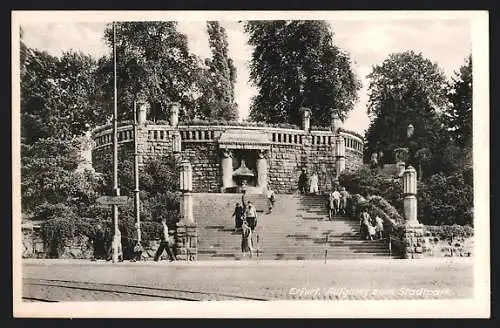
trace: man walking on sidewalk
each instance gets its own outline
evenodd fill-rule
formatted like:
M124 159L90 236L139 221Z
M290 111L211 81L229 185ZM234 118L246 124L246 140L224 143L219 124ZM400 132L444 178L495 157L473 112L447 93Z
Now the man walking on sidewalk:
M161 242L159 247L155 255L154 260L154 261L158 261L164 250L166 250L170 262L176 260L175 256L171 248L171 240L170 240L168 228L166 224L166 219L162 217L163 232L161 236Z

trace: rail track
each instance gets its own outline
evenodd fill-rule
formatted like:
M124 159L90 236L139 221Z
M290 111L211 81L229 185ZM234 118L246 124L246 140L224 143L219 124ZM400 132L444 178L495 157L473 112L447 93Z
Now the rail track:
M269 300L264 298L241 295L198 290L192 290L169 288L142 286L129 285L109 283L74 281L70 280L48 279L28 278L23 278L23 301L30 302L49 302L72 301L97 301L120 300L138 301L151 300L203 301L222 300L243 300L264 301Z

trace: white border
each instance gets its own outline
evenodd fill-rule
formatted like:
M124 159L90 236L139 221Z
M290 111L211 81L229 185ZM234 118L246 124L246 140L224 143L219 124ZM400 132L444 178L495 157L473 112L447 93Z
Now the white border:
M465 318L490 316L489 210L489 68L488 11L350 11L333 12L239 11L227 11L223 12L201 11L109 11L13 11L12 16L12 108L13 236L13 308L15 317L202 317L292 317L391 317L395 318L412 317L430 317L434 318L453 317ZM445 19L471 19L474 86L473 87L474 169L475 216L474 298L465 300L399 301L363 301L362 305L357 301L293 301L257 302L251 305L247 301L243 307L237 302L201 302L196 304L181 302L125 302L118 305L112 302L72 302L52 304L21 303L22 287L20 209L20 145L19 98L20 90L19 67L19 27L21 22L95 22L129 20L181 20L185 21L226 20L247 20L251 19L268 20L276 19L369 20L422 20ZM232 309L233 305L238 307L238 315ZM359 306L363 306L363 311L359 311Z

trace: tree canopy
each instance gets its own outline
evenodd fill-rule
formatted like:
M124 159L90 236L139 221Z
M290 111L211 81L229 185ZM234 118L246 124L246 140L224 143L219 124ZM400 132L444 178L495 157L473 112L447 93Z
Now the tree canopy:
M368 78L370 80L369 89L368 113L372 120L366 134L367 144L365 151L365 157L369 159L370 153L383 151L386 162L394 162L394 150L401 147L409 149L409 162L416 166L416 153L428 159L429 151L417 151L428 147L434 149L440 139L443 130L439 115L446 105L446 81L443 71L436 65L422 55L411 51L392 54L381 64L374 67ZM410 124L414 127L413 133L409 138L407 131Z
M316 126L329 126L332 111L336 112L341 119L345 119L348 113L352 110L357 99L357 92L360 88L361 84L351 67L351 58L333 43L333 32L325 21L249 21L244 24L245 31L249 36L248 42L253 48L250 69L250 79L257 88L259 93L252 99L250 111L250 118L257 121L264 121L270 123L284 123L299 124L301 120L300 107L311 108L312 120Z
M455 74L449 87L448 95L448 99L450 103L450 108L445 113L446 120L452 140L460 147L472 147L472 85L473 81L472 72L472 56L469 55L464 64Z
M189 52L187 37L177 30L177 22L168 21L166 22L123 22L115 23L116 33L117 79L118 107L119 115L123 118L132 118L133 101L146 100L151 106L151 112L149 118L153 120L162 120L168 118L171 102L177 102L181 104L180 116L192 119L196 113L196 100L201 92L198 82L202 77L203 73L200 59ZM106 28L104 37L111 50L110 56L101 58L100 63L99 75L105 94L109 116L111 116L113 93L113 59L112 55L113 39L113 29L111 23Z
M222 25L217 21L209 21L207 24L207 31L209 38L209 45L211 52L211 58L207 58L205 62L207 68L205 73L205 77L202 82L202 95L200 98L200 107L198 113L198 117L204 119L215 119L236 120L238 116L237 106L234 101L234 90L236 79L236 69L230 56L229 58L227 33Z
M26 49L25 67L21 79L21 134L25 142L32 143L38 139L57 135L61 138L71 138L81 135L100 121L101 113L100 109L96 102L98 90L95 80L96 62L91 56L78 52L65 52L60 58L50 55L46 52L33 49Z

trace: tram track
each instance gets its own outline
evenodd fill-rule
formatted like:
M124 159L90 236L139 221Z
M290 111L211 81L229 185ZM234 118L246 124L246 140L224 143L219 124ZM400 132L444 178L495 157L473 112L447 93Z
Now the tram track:
M269 299L241 295L198 290L192 290L169 288L129 285L109 283L89 282L67 280L51 279L24 278L23 281L25 288L29 288L29 286L44 287L56 289L62 289L77 290L87 292L109 294L111 293L119 295L129 295L167 300L195 301L218 300L252 300L265 301ZM23 297L27 299L29 298L34 299L34 297ZM42 298L40 301L44 301Z

